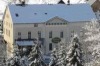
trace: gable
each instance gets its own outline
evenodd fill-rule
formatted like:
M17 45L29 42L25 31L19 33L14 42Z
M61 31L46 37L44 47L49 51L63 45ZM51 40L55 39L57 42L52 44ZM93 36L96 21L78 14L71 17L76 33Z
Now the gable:
M56 16L56 17L53 18L47 21L46 23L68 23L68 21L67 21L62 18Z
M6 7L3 18L3 22L11 22L10 19L11 21L10 11L9 13L9 9L10 8Z

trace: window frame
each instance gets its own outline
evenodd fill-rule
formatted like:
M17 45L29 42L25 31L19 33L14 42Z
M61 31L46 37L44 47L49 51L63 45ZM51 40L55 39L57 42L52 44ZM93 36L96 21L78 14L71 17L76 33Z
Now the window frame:
M49 38L52 38L52 31L50 31L49 34Z
M28 31L28 39L31 39L31 31Z
M62 30L60 33L60 37L63 38L64 36L64 32Z
M36 23L35 22L34 27L38 27L38 24Z
M49 51L52 51L53 48L52 43L49 43Z
M21 32L18 32L18 39L21 39Z
M38 38L41 38L41 31L38 31Z

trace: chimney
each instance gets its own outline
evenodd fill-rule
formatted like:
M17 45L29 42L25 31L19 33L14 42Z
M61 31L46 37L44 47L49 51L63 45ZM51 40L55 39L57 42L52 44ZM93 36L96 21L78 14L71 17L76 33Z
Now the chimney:
M25 5L25 1L22 1L22 5Z
M66 5L70 5L70 0L67 1L68 4Z
M21 3L22 6L25 6L25 0L22 0Z

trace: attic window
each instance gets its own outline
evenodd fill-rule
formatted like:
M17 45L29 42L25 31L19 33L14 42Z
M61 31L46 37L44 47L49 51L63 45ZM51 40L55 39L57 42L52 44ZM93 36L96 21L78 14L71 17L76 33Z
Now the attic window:
M47 13L44 14L47 15Z
M17 14L19 13L14 14L16 15L16 17L20 16Z
M37 15L37 13L34 13L34 15Z

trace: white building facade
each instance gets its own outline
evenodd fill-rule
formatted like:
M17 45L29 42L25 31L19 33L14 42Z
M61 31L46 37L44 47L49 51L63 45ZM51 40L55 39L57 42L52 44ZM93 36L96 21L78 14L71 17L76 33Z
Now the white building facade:
M7 7L3 23L3 27L4 33L3 31L4 38L8 45L8 57L13 51L13 44L15 44L15 40L33 40L38 37L40 38L42 51L45 53L43 54L49 54L56 45L56 43L54 43L53 44L52 39L56 37L62 40L64 39L66 42L67 43L69 42L73 32L79 34L80 36L80 31L82 31L82 27L86 22L90 22L92 20L90 19L96 18L96 17L92 10L90 6L86 4L76 4L72 5L60 4L55 4L51 5L45 4L37 5L38 4L34 5L26 5L22 6L18 5L8 5L8 7Z

